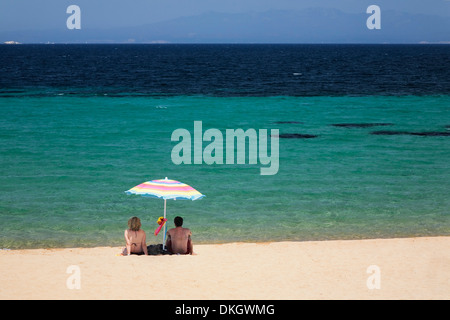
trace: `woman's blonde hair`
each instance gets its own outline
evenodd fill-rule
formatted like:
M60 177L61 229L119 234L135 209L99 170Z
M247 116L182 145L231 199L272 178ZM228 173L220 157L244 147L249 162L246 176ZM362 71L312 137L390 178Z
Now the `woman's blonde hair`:
M128 220L128 227L133 231L139 231L141 226L141 222L139 218L137 217L133 217Z

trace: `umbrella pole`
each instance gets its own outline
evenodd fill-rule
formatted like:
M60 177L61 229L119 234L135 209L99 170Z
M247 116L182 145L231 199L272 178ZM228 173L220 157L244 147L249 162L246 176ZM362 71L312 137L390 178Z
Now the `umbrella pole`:
M166 222L164 225L163 241L163 250L165 249L166 235ZM166 219L166 199L164 199L164 219Z

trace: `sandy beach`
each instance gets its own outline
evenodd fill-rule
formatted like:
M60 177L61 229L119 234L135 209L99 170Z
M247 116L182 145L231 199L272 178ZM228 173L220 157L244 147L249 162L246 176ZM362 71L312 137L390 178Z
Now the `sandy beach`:
M450 237L425 237L420 238L295 242L249 243L233 243L195 246L196 256L117 256L121 248L113 247L19 250L0 250L0 299L220 299L266 299L270 300L287 299L450 299Z

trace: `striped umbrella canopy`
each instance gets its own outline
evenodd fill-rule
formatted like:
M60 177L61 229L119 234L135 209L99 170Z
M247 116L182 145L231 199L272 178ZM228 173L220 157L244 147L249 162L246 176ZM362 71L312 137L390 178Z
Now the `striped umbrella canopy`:
M145 182L138 185L125 192L128 194L135 194L143 196L153 197L157 198L161 198L165 200L169 199L178 200L196 200L205 196L203 195L192 187L179 181L172 180L165 178L166 179L154 180Z
M139 195L146 197L150 197L164 199L164 219L166 219L166 202L168 199L179 200L196 200L200 199L205 196L192 187L179 181L171 180L166 177L165 179L154 180L150 181L144 182L124 192L127 194L132 195L132 194ZM163 247L165 246L166 232L166 225L164 225L164 230Z

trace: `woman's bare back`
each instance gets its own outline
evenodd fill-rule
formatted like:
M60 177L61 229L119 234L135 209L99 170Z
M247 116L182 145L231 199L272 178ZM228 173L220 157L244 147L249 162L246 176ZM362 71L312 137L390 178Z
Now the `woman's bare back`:
M126 229L128 230L125 230L125 237L127 244L127 249L129 246L130 250L130 253L141 253L145 252L144 245L145 247L145 237L146 239L145 233L142 229L138 231L134 231L130 229Z

